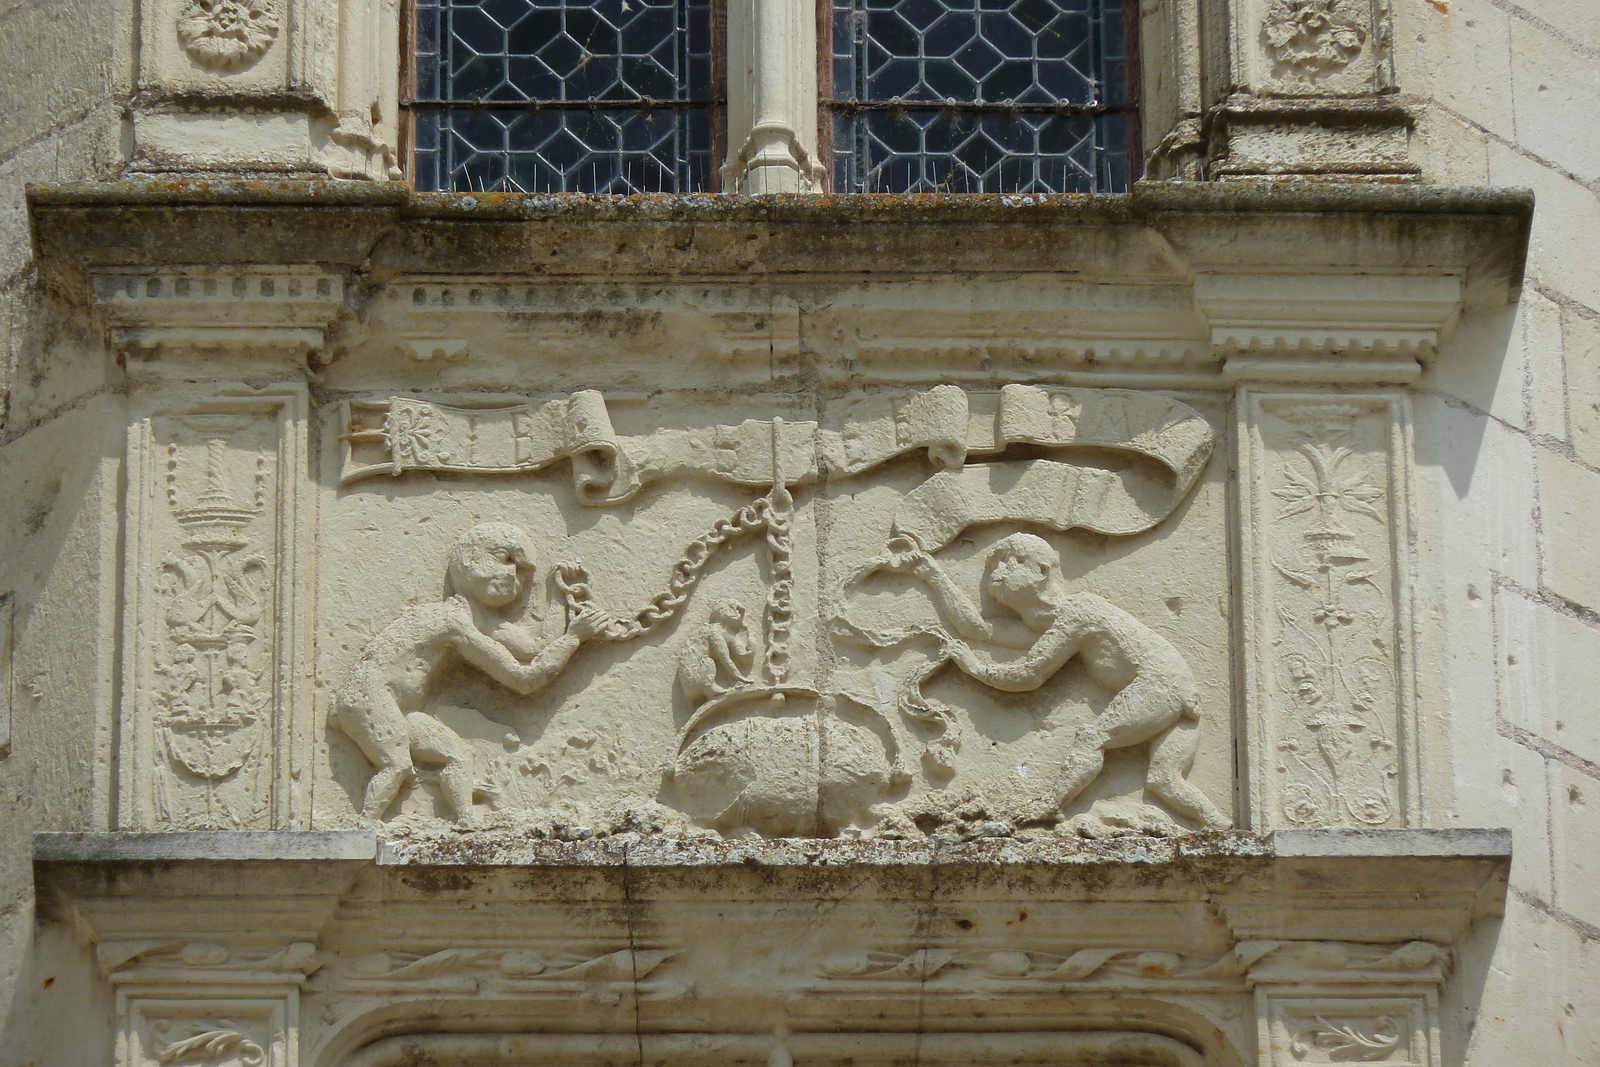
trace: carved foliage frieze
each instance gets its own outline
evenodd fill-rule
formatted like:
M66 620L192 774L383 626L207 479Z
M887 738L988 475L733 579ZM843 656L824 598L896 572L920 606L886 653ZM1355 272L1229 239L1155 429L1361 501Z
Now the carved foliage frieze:
M1256 818L1261 826L1396 826L1411 823L1415 810L1414 728L1406 640L1411 618L1406 563L1409 548L1406 479L1407 434L1403 399L1396 394L1339 397L1249 392L1241 396L1243 464L1246 665L1249 681Z
M1242 979L1269 984L1319 982L1343 985L1406 982L1432 986L1441 981L1450 953L1429 941L1413 941L1399 947L1346 942L1261 940L1240 942L1224 953L1199 954L1157 948L1110 945L1012 948L978 951L941 946L899 951L875 949L840 953L822 961L818 969L819 989L835 983L921 983L940 975L953 987L978 986L1023 994L1038 984L1137 984L1157 988L1165 981L1181 981L1189 986L1210 983L1232 984Z
M130 829L246 829L290 826L299 698L297 600L293 593L303 550L292 538L299 511L304 427L303 399L294 395L228 398L139 420L130 429L123 751L123 790L118 823Z

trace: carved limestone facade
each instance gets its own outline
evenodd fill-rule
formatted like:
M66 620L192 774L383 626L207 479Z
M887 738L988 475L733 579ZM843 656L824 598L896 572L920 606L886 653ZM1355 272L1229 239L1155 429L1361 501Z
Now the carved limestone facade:
M1448 1064L1443 1003L1465 943L1503 901L1508 841L1502 830L1445 828L1426 785L1451 764L1421 701L1414 384L1464 318L1508 300L1517 281L1528 206L1521 196L1370 189L1353 230L1346 195L1146 186L1113 212L1073 201L832 204L798 198L697 204L430 200L325 187L231 188L218 203L115 185L37 191L33 219L61 299L83 301L119 373L121 491L104 512L123 589L104 617L121 665L98 832L41 835L36 876L94 948L89 984L109 996L99 1056L120 1066L592 1062L902 1063L909 1042L953 1063ZM330 236L315 267L274 254L287 207ZM1249 243L1204 221L1225 206ZM223 266L187 258L203 240ZM687 268L635 283L663 261Z
M0 1064L126 1067L901 1067L1451 1067L1596 1062L1600 723L1587 666L1600 652L1600 419L1597 158L1578 132L1600 106L1586 6L1476 0L1148 0L1139 11L1139 182L1111 197L825 196L814 9L773 0L718 4L727 98L719 195L622 199L411 192L401 5L375 0L71 0L0 8L0 194L0 693Z

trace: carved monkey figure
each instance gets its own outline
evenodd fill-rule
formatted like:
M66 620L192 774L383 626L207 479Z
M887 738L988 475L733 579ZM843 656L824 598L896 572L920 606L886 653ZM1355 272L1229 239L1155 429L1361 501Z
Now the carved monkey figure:
M708 620L686 644L680 658L678 682L690 706L697 706L739 685L753 683L754 650L743 605L736 601L726 600L713 607Z
M1077 659L1089 677L1113 695L1102 712L1079 730L1054 786L1051 806L1064 810L1102 771L1106 751L1150 742L1147 789L1172 809L1210 829L1228 829L1231 821L1196 787L1186 780L1197 747L1199 710L1196 682L1188 665L1170 642L1127 612L1091 592L1070 590L1061 573L1061 558L1048 542L1034 534L1014 533L995 543L987 562L985 586L992 599L1013 615L989 619L935 559L908 537L893 538L883 568L912 575L927 586L952 633L943 635L943 656L968 675L1004 692L1037 690L1069 662ZM971 647L972 641L1023 653L1001 662Z
M452 547L448 572L451 593L442 601L412 606L371 639L337 696L336 724L353 739L376 769L366 788L361 811L366 821L379 822L413 774L416 762L441 766L440 781L457 822L472 820L473 787L470 750L462 738L425 711L446 661L457 657L515 693L529 695L548 685L565 667L580 644L600 633L606 621L595 608L579 611L565 631L539 645L532 643L511 617L536 573L532 547L523 532L505 523L489 522L469 528Z

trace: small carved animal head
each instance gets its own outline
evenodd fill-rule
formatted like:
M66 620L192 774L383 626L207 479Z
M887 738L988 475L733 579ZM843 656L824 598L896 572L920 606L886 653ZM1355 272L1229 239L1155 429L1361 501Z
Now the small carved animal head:
M508 523L490 522L475 525L459 537L449 555L449 582L452 591L468 596L490 607L502 607L515 601L529 586L536 571L535 554L530 540L522 530Z
M1009 605L1015 595L1041 594L1052 580L1058 580L1062 562L1055 549L1040 536L1024 533L1016 533L1003 538L991 551L988 568L988 580L991 592L998 602Z
M745 608L739 601L727 600L721 602L714 607L711 613L711 620L733 627L741 625L745 614Z

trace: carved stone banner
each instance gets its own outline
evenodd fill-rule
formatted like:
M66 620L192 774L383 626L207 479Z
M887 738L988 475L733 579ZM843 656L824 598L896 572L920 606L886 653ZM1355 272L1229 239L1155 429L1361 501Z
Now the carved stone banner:
M332 759L360 819L419 827L437 816L464 827L512 825L570 839L650 828L766 837L1174 833L1231 826L1229 782L1212 763L1226 750L1227 656L1194 665L1185 650L1221 646L1227 625L1216 604L1183 617L1190 595L1175 587L1158 594L1132 561L1089 573L1109 542L1139 538L1186 508L1198 517L1185 542L1147 550L1204 553L1209 567L1223 564L1220 494L1191 500L1212 456L1213 424L1192 407L1160 394L1015 385L978 393L953 386L846 398L807 418L711 416L694 409L645 416L592 390L533 404L409 398L344 402L337 449L340 492L325 514L335 544L349 544L321 593L336 661L323 667ZM1189 781L1208 717L1212 739L1205 788Z
M229 397L139 419L130 430L122 788L118 824L129 829L211 829L290 828L301 813L296 787L301 765L302 601L293 592L307 574L300 530L305 402L298 393Z
M1410 546L1407 477L1409 446L1404 400L1400 394L1330 395L1246 391L1240 399L1244 625L1253 820L1258 827L1383 827L1415 824L1418 800L1410 657L1406 654L1411 612L1405 560Z
M1163 396L1115 390L1063 389L1014 384L995 392L969 392L949 384L912 394L892 394L844 403L838 429L825 429L810 420L777 425L770 419L696 429L662 429L641 437L618 437L601 393L590 389L538 405L452 406L405 398L346 406L341 485L382 474L427 471L502 474L537 471L559 461L569 461L579 501L596 507L626 502L652 481L696 475L747 487L774 484L776 465L786 486L810 484L821 467L833 476L857 475L918 450L950 476L931 480L910 508L918 517L900 522L932 523L924 543L941 547L965 525L1007 518L1005 503L993 504L962 470L967 460L994 457L1015 444L1055 449L1109 448L1142 454L1164 469L1163 485L1151 484L1136 471L1096 471L1090 476L1081 467L1041 474L1050 511L1029 517L1058 529L1080 526L1106 533L1137 533L1160 521L1189 490L1210 457L1213 431L1192 410Z

